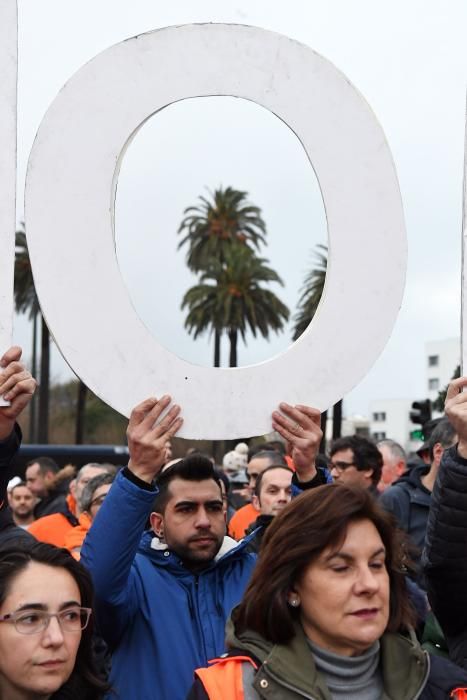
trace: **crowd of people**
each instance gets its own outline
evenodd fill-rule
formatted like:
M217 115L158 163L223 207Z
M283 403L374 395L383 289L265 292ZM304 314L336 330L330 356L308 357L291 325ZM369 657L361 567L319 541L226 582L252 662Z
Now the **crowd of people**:
M376 444L359 434L334 440L327 456L318 452L322 437L319 411L308 406L283 403L271 412L271 427L281 439L249 446L240 443L217 466L211 456L194 451L173 460L171 442L183 423L182 410L167 396L145 400L132 410L127 431L130 460L123 468L97 463L63 469L40 455L26 466L24 480L12 476L12 460L21 443L20 416L35 391L35 380L21 362L21 350L14 346L0 360L0 395L10 403L0 409L0 700L97 699L146 700L299 700L434 700L467 698L467 606L463 598L467 576L467 394L467 377L452 382L447 395L446 416L438 420L420 454L408 458L400 445L389 439Z

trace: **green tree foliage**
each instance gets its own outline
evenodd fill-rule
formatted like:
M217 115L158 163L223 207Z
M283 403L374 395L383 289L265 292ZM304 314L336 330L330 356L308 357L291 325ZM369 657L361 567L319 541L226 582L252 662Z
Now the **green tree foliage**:
M283 284L278 274L267 265L267 260L256 256L247 246L233 246L224 252L223 261L219 259L211 259L200 278L200 283L189 289L183 298L182 307L188 309L185 325L187 329L195 338L207 331L226 330L230 340L230 367L237 366L237 347L238 335L245 342L248 329L255 337L259 334L268 339L270 331L280 332L289 316L289 310L275 294L263 285L273 282Z
M201 203L196 206L190 206L184 210L184 217L177 232L184 235L178 247L189 245L186 260L188 267L195 272L206 270L212 260L223 260L225 252L230 248L239 244L258 249L260 244L265 242L266 227L261 215L261 209L247 202L247 193L229 187L225 189L221 187L210 194L210 199L202 196L198 197Z
M314 316L317 310L324 288L327 266L327 246L319 244L315 253L315 266L306 274L304 282L300 291L300 295L296 314L294 315L293 340L295 340L303 333L310 323Z
M88 390L88 394L83 419L83 436L85 444L124 444L127 419L110 407ZM51 387L50 396L50 442L54 444L75 444L75 424L79 391L79 381L71 380L65 383L55 384Z
M31 428L30 433L31 439L37 440L43 443L48 443L49 419L50 346L50 337L49 330L41 311L34 283L24 227L16 231L15 246L14 294L15 302L15 308L18 313L26 313L33 322L33 335L32 372L36 373L35 359L36 355L36 335L37 321L39 317L41 324L41 348L39 394L39 411L37 431L37 437L35 433L35 402L32 407L31 414Z

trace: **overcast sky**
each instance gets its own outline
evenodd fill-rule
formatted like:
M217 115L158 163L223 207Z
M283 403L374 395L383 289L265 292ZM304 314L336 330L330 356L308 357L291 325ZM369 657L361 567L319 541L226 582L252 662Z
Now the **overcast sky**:
M367 414L370 399L425 396L424 342L458 336L460 321L460 279L462 192L467 64L467 3L463 0L420 0L381 2L362 0L250 0L246 1L173 0L166 4L143 0L19 0L18 221L24 217L22 197L27 160L36 131L47 108L68 78L95 54L128 37L157 28L176 24L208 21L250 24L280 32L313 48L343 71L369 102L385 132L396 163L405 211L409 252L406 291L401 311L388 346L365 379L345 399L346 413ZM193 341L184 330L180 302L186 289L195 281L184 268L184 251L177 252L177 229L185 207L196 203L198 196L221 185L249 191L250 200L261 208L268 228L268 247L263 251L286 284L273 290L294 310L305 273L312 266L314 246L327 241L325 212L316 177L298 140L282 122L259 106L231 98L206 98L181 102L154 116L139 132L124 159L119 180L116 210L116 244L120 267L134 305L142 319L161 342L189 361L209 365L212 361L212 342L209 338ZM239 346L239 364L249 364L267 359L288 346L291 336L290 328L267 343L250 339L247 347ZM17 318L14 337L30 353L29 325ZM69 376L63 360L53 355L52 375L57 379ZM226 364L228 348L223 346L223 359ZM347 342L336 332L337 342Z

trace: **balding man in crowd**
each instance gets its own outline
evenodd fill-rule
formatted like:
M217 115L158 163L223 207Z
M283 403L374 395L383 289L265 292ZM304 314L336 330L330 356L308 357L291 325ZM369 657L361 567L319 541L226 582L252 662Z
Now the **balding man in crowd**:
M251 551L258 552L260 548L266 530L274 519L290 502L292 498L292 485L293 471L288 467L281 465L271 465L264 470L258 477L256 481L252 502L259 514L255 521L249 527L246 532L247 536L256 531L256 537L252 539L249 546Z
M381 478L378 485L378 491L383 492L393 483L399 479L407 471L407 457L405 452L401 445L392 439L385 439L378 442L377 446L383 458L383 462Z
M272 450L263 450L254 454L248 462L246 470L248 481L248 486L249 498L251 502L238 509L229 522L229 534L235 539L239 540L244 537L247 530L256 519L259 513L258 509L252 501L256 482L261 473L271 465L280 465L287 466L284 456L279 452Z

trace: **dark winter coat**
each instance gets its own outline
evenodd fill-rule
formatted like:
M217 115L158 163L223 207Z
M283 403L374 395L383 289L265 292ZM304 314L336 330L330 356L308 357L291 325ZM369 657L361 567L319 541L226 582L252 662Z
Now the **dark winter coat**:
M401 529L408 533L411 543L416 547L410 555L418 570L420 566L420 559L425 540L425 536L431 500L431 492L424 487L420 478L429 471L429 467L424 464L419 467L415 467L410 473L404 475L385 491L381 495L379 499L380 504L388 511L394 515ZM417 578L417 583L425 587L422 576Z
M447 640L450 656L455 662L467 669L467 483L467 461L458 455L457 446L444 451L437 480L433 491L431 507L428 523L423 561L429 599L433 609Z

